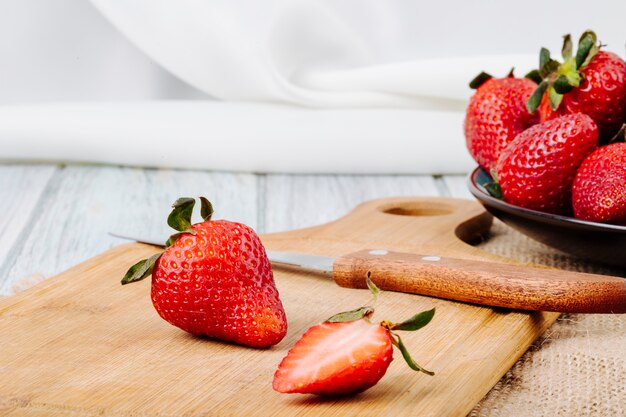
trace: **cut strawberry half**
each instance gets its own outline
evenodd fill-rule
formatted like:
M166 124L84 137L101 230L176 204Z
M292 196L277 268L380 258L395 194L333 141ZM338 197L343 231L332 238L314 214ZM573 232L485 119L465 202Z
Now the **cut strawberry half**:
M342 395L364 391L377 383L385 373L393 357L391 337L388 331L381 326L372 324L363 319L358 321L333 323L325 322L309 329L282 361L274 377L273 388L281 393L312 393L322 395Z
M400 349L404 358L412 369L433 375L413 361L399 336L391 330L417 330L429 323L434 314L434 309L420 313L399 325L386 321L376 324L370 322L370 318L374 311L373 307L367 306L354 310L336 315L324 322L309 329L283 359L274 375L273 388L280 393L307 393L328 396L338 396L359 393L373 386L384 376L393 358L393 344ZM376 298L378 290L368 276L368 285Z

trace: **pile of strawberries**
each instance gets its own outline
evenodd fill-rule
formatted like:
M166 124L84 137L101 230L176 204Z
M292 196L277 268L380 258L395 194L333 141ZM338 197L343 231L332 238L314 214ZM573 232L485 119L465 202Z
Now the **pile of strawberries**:
M495 79L483 72L469 84L477 90L467 108L464 128L467 145L471 155L480 166L492 175L495 183L486 185L492 195L514 205L543 212L570 216L589 221L626 225L626 144L624 140L624 124L626 120L626 62L614 53L603 51L594 32L588 30L580 38L575 55L570 35L565 35L562 51L563 63L552 59L547 49L541 48L539 69L531 71L525 78L515 78L511 72L507 77Z

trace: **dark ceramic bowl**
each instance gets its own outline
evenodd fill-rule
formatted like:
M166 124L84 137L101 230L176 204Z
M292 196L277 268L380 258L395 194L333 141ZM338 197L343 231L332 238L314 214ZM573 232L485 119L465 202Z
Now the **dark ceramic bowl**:
M585 221L570 217L550 214L527 209L512 205L489 195L483 184L492 182L491 178L482 168L476 168L470 175L468 179L469 190L489 212L506 224L535 240L570 254L589 260L615 266L626 267L626 226L622 226Z

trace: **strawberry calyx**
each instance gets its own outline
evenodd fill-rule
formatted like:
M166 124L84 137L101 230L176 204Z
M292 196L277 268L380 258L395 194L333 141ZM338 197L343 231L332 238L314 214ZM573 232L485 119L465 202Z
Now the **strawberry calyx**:
M472 89L477 89L482 85L489 80L493 78L494 77L490 74L486 72L483 71L480 73L470 81L469 86ZM514 78L514 68L515 70L514 66L509 72L506 77L509 78Z
M480 73L470 81L469 86L472 89L477 89L482 85L489 80L493 78L493 76L483 71L483 72Z
M539 68L529 72L525 77L537 82L538 86L527 102L527 108L530 113L534 113L541 103L543 97L547 94L549 104L552 110L557 110L565 94L575 88L579 87L584 79L584 75L582 71L591 61L600 49L602 45L597 40L597 35L593 31L589 30L583 33L579 39L577 51L573 56L573 44L570 34L565 35L561 52L563 59L562 63L551 58L549 49L541 48L539 58Z
M409 331L415 331L420 329L430 323L435 313L435 308L429 310L423 311L400 323L394 323L384 319L379 325L385 329L390 335L392 344L398 348L409 367L412 369L433 376L434 372L430 371L419 365L413 360L408 350L400 337L394 330ZM328 322L349 322L364 319L369 321L375 310L373 305L366 305L356 309L345 312L339 313L326 320ZM371 279L371 274L369 271L366 278L366 283L373 296L373 300L372 304L376 303L380 291Z
M497 174L496 170L492 170L491 173L492 182L487 182L482 184L483 186L490 196L500 200L504 200L502 191Z
M192 216L196 199L185 197L176 200L172 206L172 210L167 219L168 225L178 232L170 236L166 242L165 247L167 248L171 246L184 234L197 234L192 228ZM121 284L123 285L141 280L151 275L155 264L159 258L164 252L160 252L148 258L142 260L131 266L122 279ZM201 207L200 214L204 221L209 221L214 213L213 207L209 200L201 196L199 199L201 203Z
M183 197L176 200L172 206L173 210L168 217L167 222L169 226L178 231L179 232L170 236L166 242L165 246L166 248L174 244L180 236L186 233L195 234L197 233L192 228L191 218L192 220L193 209L195 205L195 199L186 197ZM209 221L214 213L212 205L206 198L201 196L199 198L201 202L201 216L204 221Z

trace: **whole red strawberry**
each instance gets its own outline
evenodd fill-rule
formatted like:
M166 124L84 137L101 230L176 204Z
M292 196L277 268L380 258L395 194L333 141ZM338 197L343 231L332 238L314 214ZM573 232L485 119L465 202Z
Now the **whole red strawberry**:
M384 376L393 358L392 344L399 348L411 369L434 375L413 362L400 337L391 330L417 330L430 322L434 314L434 309L420 313L400 324L394 324L387 321L377 324L371 323L370 318L374 311L372 307L367 306L331 317L325 322L310 328L287 354L280 364L274 376L273 387L276 391L283 393L305 393L329 396L335 396L353 394L364 391L373 386ZM379 291L368 278L368 284L375 295Z
M626 143L614 143L599 148L585 159L577 173L573 185L573 194L572 198L574 214L576 218L597 222L626 225Z
M489 172L493 169L500 154L515 136L527 128L538 122L538 116L530 114L525 104L537 86L533 81L523 78L515 78L511 76L497 79L491 78L488 74L482 73L469 85L477 89L470 101L466 111L466 117L464 123L464 129L467 147L471 155L478 164Z
M586 157L598 147L598 128L590 117L582 114L574 114L560 117L534 126L521 133L512 141L501 155L497 165L497 176L504 200L514 205L545 212L563 214L568 214L571 210L571 188L577 169Z
M210 220L213 210L209 201L201 197L203 222L191 225L191 216L195 200L187 197L176 201L172 212L168 218L168 224L180 232L169 238L164 252L136 264L125 275L122 284L138 281L152 274L152 302L159 315L168 322L192 334L203 335L255 347L267 347L278 343L286 334L287 324L284 310L275 285L270 264L260 239L252 229L244 224L223 220Z
M582 113L589 115L598 126L601 143L605 143L615 135L626 119L626 62L614 53L601 51L594 32L588 31L581 37L576 55L572 57L572 44L570 34L564 38L563 55L564 62L562 64L550 58L550 53L544 47L541 52L540 70L533 73L537 81L541 81L529 103L529 110L534 111L538 106L541 122L567 114Z

